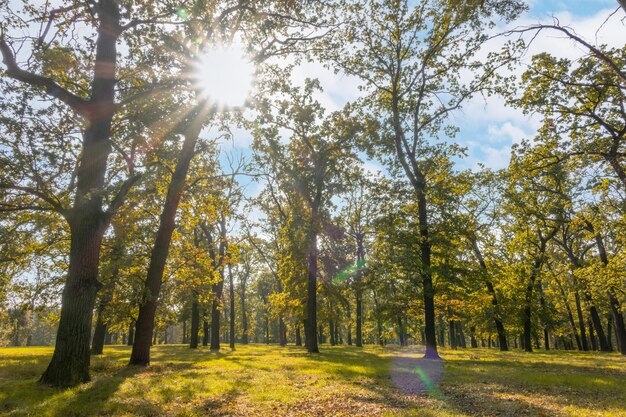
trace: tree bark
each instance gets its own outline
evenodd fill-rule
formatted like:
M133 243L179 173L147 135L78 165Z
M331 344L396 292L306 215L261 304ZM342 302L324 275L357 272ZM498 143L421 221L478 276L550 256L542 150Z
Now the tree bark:
M169 185L165 202L160 218L160 222L155 241L152 251L145 284L145 294L139 309L139 314L137 320L135 338L129 364L147 366L150 362L150 342L154 333L155 316L162 283L163 274L169 251L171 239L175 226L175 219L178 206L181 199L190 163L194 154L194 150L204 119L196 114L184 134L184 141L180 155Z

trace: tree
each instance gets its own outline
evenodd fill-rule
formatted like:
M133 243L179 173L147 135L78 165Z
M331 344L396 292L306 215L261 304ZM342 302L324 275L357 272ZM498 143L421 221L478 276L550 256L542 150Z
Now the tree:
M70 159L51 159L51 166L60 170L61 193L55 194L42 176L27 176L3 177L1 187L16 203L10 209L44 210L58 212L63 216L70 229L69 267L62 298L62 307L54 355L40 382L56 386L71 386L89 380L89 343L93 309L98 288L98 271L101 243L112 217L122 204L128 192L140 177L134 171L134 161L124 153L124 145L118 148L128 161L125 180L122 170L109 177L108 160L116 143L114 135L115 117L125 113L130 103L137 105L151 89L145 81L145 66L131 58L138 27L144 24L155 26L158 18L175 14L171 9L137 7L132 20L119 3L109 0L103 0L93 3L73 3L57 9L26 7L25 12L41 23L41 36L18 38L11 33L24 20L6 5L3 12L7 18L1 27L0 50L6 69L5 75L25 86L24 94L53 100L46 110L65 114L56 131L74 127L81 130L82 140L72 140L72 148L60 148L44 139L41 147L51 155L58 155L59 150L73 149ZM119 83L117 78L127 67L118 64L117 47L122 38L129 43L127 64L136 70ZM85 26L94 34L95 42L86 43L74 38L72 27ZM33 61L15 53L19 45L26 46L32 53ZM18 137L23 133L14 123L18 119L6 120ZM144 42L150 47L154 47L154 38ZM29 196L24 205L19 200ZM12 170L20 168L7 163ZM45 109L38 117L46 117ZM129 132L119 128L122 135ZM67 23L59 24L60 17ZM116 92L121 100L116 102ZM152 98L152 105L159 100Z
M312 353L318 352L317 333L317 289L318 267L318 239L330 199L339 190L346 167L355 156L351 145L357 133L357 126L354 120L346 117L346 112L337 112L325 117L323 107L313 99L313 93L320 88L318 81L307 79L301 93L298 88L284 85L269 85L269 89L281 94L278 98L273 100L265 99L259 101L256 106L260 115L253 133L255 138L254 147L258 164L275 177L279 187L297 202L291 209L306 211L297 215L305 219L306 253L308 266L305 323L305 337L307 350ZM289 144L282 143L279 129L285 129L291 135Z
M456 129L445 125L448 116L463 105L474 93L485 89L501 62L493 55L481 63L472 61L477 51L488 37L483 31L494 14L501 15L506 19L513 19L523 7L515 1L461 2L426 1L412 8L407 1L389 0L372 0L354 5L346 4L346 15L340 18L346 21L328 49L323 52L323 57L330 60L336 69L359 78L368 94L363 103L382 119L384 131L377 145L380 152L385 155L393 154L414 191L419 210L421 274L423 288L426 344L426 358L438 358L436 345L434 293L431 268L431 241L429 235L429 178L438 161L458 154L458 148L444 143L431 143L442 131L452 136ZM480 69L481 73L466 85L460 82L459 73L468 69Z

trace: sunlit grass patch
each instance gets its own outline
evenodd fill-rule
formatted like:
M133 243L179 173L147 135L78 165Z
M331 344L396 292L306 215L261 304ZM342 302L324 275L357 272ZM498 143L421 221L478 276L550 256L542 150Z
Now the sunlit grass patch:
M92 359L92 381L77 388L61 391L39 385L37 380L52 354L52 348L0 348L0 415L56 417L85 416L173 416L190 417L227 415L240 416L402 416L433 417L500 415L626 416L626 360L617 354L554 352L528 354L518 351L502 353L486 349L462 350L441 350L445 361L445 371L436 395L404 395L394 387L391 377L393 358L400 355L418 360L421 355L412 350L372 347L323 346L320 355L309 355L303 348L259 345L238 346L234 352L226 349L216 354L203 347L195 351L181 345L154 346L153 362L149 368L126 366L131 349L124 346L106 346L104 355Z

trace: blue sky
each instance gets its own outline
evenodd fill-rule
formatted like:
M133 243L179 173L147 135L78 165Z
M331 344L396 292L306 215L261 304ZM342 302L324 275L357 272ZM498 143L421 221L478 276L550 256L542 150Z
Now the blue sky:
M509 161L511 145L525 138L531 138L540 124L540 116L525 116L520 110L507 107L502 98L495 97L487 99L476 98L467 104L461 111L454 115L453 122L461 129L455 141L468 148L468 157L458 162L458 169L476 169L479 163L494 169L506 167ZM621 10L605 24L606 18L619 7L616 0L571 0L551 1L531 0L528 12L510 26L524 26L541 22L551 22L555 16L562 25L568 25L585 38L593 43L622 46L626 38L626 14ZM337 75L326 69L320 63L306 63L295 69L294 78L297 83L307 77L319 78L325 90L317 99L329 110L339 109L347 102L355 99L358 95L358 81L342 74ZM546 33L537 38L527 56L529 60L534 53L547 51L563 57L574 58L582 55L583 51L567 40L554 34ZM236 130L234 140L223 147L224 152L242 152L249 156L250 135L246 131ZM242 180L247 186L246 194L253 195L259 191L258 184L250 184L250 179L246 178ZM368 169L375 171L381 168L375 160L366 163ZM488 50L500 49L501 44L495 43L487 46ZM523 72L523 66L517 73Z

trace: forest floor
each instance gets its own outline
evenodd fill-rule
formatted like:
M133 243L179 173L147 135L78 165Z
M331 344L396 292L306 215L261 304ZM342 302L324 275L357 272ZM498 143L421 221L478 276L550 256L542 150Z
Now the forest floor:
M92 360L92 382L70 390L62 391L39 385L36 380L45 368L52 352L51 347L0 348L0 416L48 416L52 417L99 416L417 416L626 416L626 359L616 354L585 353L554 351L527 354L519 351L501 353L489 349L442 350L444 365L421 360L419 350L369 347L322 346L320 355L308 355L302 348L259 345L238 346L234 352L226 347L219 354L210 353L206 348L193 351L182 345L160 345L153 348L153 364L148 368L126 367L130 348L119 346L106 346L104 355Z

